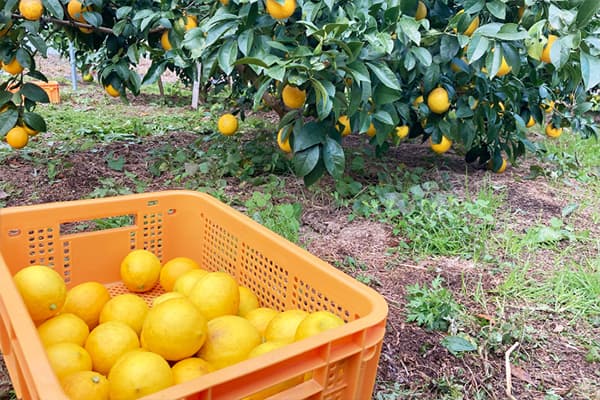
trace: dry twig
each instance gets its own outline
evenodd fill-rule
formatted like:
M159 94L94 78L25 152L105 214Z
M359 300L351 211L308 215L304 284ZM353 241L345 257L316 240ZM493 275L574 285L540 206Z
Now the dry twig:
M510 356L513 351L520 345L518 341L511 346L505 354L505 358L506 380L506 393L507 397L511 400L517 400L512 394L512 374L510 360Z

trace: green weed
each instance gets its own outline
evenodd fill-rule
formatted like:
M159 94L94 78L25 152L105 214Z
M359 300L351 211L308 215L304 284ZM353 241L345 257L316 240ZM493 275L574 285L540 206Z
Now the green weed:
M251 197L244 204L246 208L246 212L255 220L269 229L275 232L294 243L298 243L298 236L300 225L301 206L299 203L287 204L281 204L273 205L271 194L263 194L258 192L254 192Z
M458 318L462 308L454 299L452 293L446 288L442 287L443 278L437 276L431 283L431 287L425 286L421 287L418 283L407 287L407 320L410 322L416 322L419 326L423 326L429 330L448 331L452 322Z

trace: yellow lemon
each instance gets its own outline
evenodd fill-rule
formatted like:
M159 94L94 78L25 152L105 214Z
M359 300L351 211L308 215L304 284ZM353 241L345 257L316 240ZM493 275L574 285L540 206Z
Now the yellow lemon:
M269 323L279 312L271 308L265 307L261 307L251 311L246 314L245 318L258 330L260 334L264 337L265 330Z
M44 8L41 0L21 0L18 7L20 12L25 19L33 21L39 20L44 11Z
M290 85L286 85L282 91L282 96L283 102L286 107L293 109L301 108L304 104L306 99L306 91L294 86Z
M259 308L259 302L258 298L254 292L248 288L244 286L239 286L240 300L239 306L238 315L244 317L251 311Z
M558 127L553 127L555 126L551 123L550 123L546 126L545 131L546 135L549 137L554 138L558 138L562 133L562 128Z
M496 76L501 77L506 75L511 72L512 68L513 67L509 66L504 57L502 57L501 64L496 75Z
M67 342L83 346L89 334L89 327L82 319L75 315L70 313L62 313L47 320L37 327L38 334L42 343L46 347L53 344Z
M429 140L431 149L436 153L438 154L442 154L446 152L450 149L452 145L452 141L448 138L446 136L442 136L442 139L440 143L433 143L432 139Z
M172 367L172 371L174 379L174 385L192 380L198 377L214 371L214 367L209 363L201 358L191 357L192 358L187 358L178 362Z
M266 0L266 11L272 18L280 20L281 19L285 19L291 16L294 12L296 8L296 0L284 0L282 4L276 0Z
M415 18L416 20L420 20L426 18L428 13L426 5L421 1L419 0L418 2L417 9L415 14Z
M533 127L535 124L536 123L533 117L530 114L530 117L526 125L527 128Z
M105 376L93 371L78 371L65 376L60 382L63 389L69 399L76 400L109 400L109 383Z
M266 328L264 336L266 341L283 342L290 343L294 341L297 328L301 321L310 314L306 312L298 309L291 309L278 314L271 320Z
M344 324L344 320L329 311L317 311L311 313L301 321L297 328L295 335L295 340L301 340L315 335L330 329L335 328Z
M444 88L439 87L432 90L428 96L427 100L427 104L431 111L438 114L443 114L449 109L450 105L448 93Z
M409 135L409 131L410 129L407 125L404 125L396 127L396 134L399 139L403 139Z
M14 149L20 149L26 146L29 140L29 136L24 128L19 126L13 127L15 128L10 129L5 138L8 144Z
M138 249L130 252L122 261L120 271L121 279L129 290L133 292L144 292L152 290L159 280L161 265L160 261L152 252L142 249Z
M143 347L157 354L170 361L178 361L190 357L200 350L207 337L207 320L197 307L189 300L185 298L178 298L165 301L157 305L150 310L144 322L141 333Z
M228 315L237 315L239 310L240 296L237 283L232 276L225 272L209 272L198 280L191 290L188 296L191 302L195 304L206 318L210 320L219 316Z
M12 75L17 75L23 72L24 68L19 62L15 56L9 63L5 63L1 66L6 72Z
M109 84L105 86L105 90L108 95L112 97L118 97L120 96L120 92L110 84Z
M171 299L178 298L185 298L185 295L181 293L177 292L167 292L153 299L152 306L153 307L154 307L161 303Z
M237 131L238 127L238 119L233 115L228 113L221 116L218 121L218 130L222 135L227 136L231 136Z
M99 325L91 331L86 342L85 347L91 358L94 370L103 374L108 374L111 369L121 355L140 347L138 336L133 329L124 323L119 321L110 321Z
M246 359L251 350L261 343L261 336L257 329L247 320L241 317L232 315L225 315L213 319L208 322L208 336L206 342L197 355L208 362L217 369L223 368Z
M135 350L127 353L120 357L110 371L108 376L110 391L110 400L133 400L162 390L174 384L173 374L169 365L166 360L159 355L152 352Z
M351 128L350 121L347 115L343 115L338 118L337 130L341 130L341 134L342 136L346 136L350 134L351 132Z
M199 279L208 273L208 271L201 269L194 269L187 272L180 276L175 282L173 287L173 291L183 294L184 296L188 296L192 289Z
M92 361L87 351L79 345L72 343L65 342L49 345L51 346L46 347L46 353L51 366L59 380L72 373L80 371L90 371L92 368Z
M369 137L374 137L376 134L376 129L373 124L374 123L370 123L370 124L366 133Z
M70 289L67 293L66 299L62 311L66 313L72 313L76 315L86 322L91 330L98 324L100 313L105 304L110 300L110 295L107 289L101 284L97 282L85 282Z
M548 40L542 51L541 60L542 61L546 63L551 63L551 59L550 54L553 43L559 38L556 36L552 34L548 36Z
M139 335L144 321L148 312L149 308L145 300L139 296L131 293L127 293L116 296L108 301L101 310L99 317L99 323L102 324L109 321L119 321L124 323L130 327Z
M291 153L292 149L291 150L290 139L291 134L288 134L288 135L285 140L286 141L282 140L282 137L284 129L282 128L278 131L277 138L277 142L279 147L283 152L287 153Z
M161 45L164 50L167 51L171 50L172 48L172 46L169 40L169 30L165 30L162 34L160 40Z
M32 319L37 322L43 321L57 314L62 308L66 298L67 289L62 277L57 272L50 268L45 266L34 265L22 269L15 274L13 278L17 289L21 296Z
M507 166L507 162L503 157L501 166L496 170L492 171L499 174L504 172L506 170ZM487 164L487 168L491 170L493 170L493 160L489 160Z
M191 270L200 268L198 264L190 258L186 257L176 257L165 263L162 268L160 273L159 282L162 288L167 292L172 291L176 280L185 273Z

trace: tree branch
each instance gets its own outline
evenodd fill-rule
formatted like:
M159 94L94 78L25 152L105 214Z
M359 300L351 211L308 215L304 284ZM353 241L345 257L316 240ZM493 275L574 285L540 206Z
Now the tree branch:
M110 28L101 26L99 27L94 26L88 23L85 23L72 20L64 20L52 17L42 17L41 20L47 22L51 22L59 25L75 27L80 28L90 29L109 34L114 34L114 31ZM163 26L150 29L149 33L153 33L162 32L168 28L162 27ZM13 18L23 19L24 17L19 14L12 14Z

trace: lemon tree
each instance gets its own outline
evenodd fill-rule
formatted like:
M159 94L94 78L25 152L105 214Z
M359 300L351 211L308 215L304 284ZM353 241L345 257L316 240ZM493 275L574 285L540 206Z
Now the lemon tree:
M584 115L592 106L588 94L600 81L600 75L594 73L600 66L600 3L595 0L542 1L524 0L364 0L335 2L331 0L219 0L142 2L91 0L74 3L64 0L6 0L0 16L0 57L5 71L0 86L0 133L2 137L14 127L23 125L40 132L47 128L35 110L36 103L47 101L44 91L23 79L24 75L44 80L36 68L34 55L45 55L49 44L65 53L68 38L74 42L79 54L94 54L100 81L108 95L124 98L126 93L138 94L142 85L156 81L166 69L175 71L185 83L198 79L202 88L218 91L229 85L230 100L224 105L235 116L267 106L281 115L279 125L272 134L274 143L291 153L296 174L310 185L327 172L338 179L345 171L344 139L349 135L362 135L381 154L407 137L430 141L434 151L449 144L453 150L465 155L465 161L489 165L497 171L526 152L540 149L527 129L535 124L554 129L566 128L585 137L597 135L597 129ZM153 61L149 70L142 78L133 69L144 55ZM23 146L24 138L17 138L16 147Z

